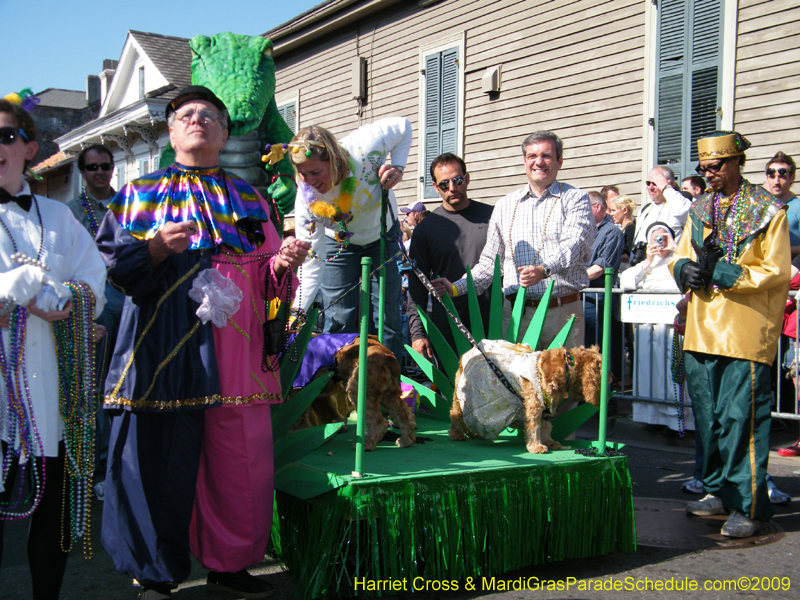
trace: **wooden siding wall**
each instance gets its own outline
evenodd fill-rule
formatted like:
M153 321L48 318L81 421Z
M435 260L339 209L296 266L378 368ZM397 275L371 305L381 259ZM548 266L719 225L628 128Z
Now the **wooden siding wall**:
M471 173L470 197L491 203L525 183L520 144L529 133L539 129L553 129L565 142L565 161L559 179L590 191L612 183L636 199L640 200L642 163L645 7L643 0L450 0L422 10L416 3L401 3L334 34L314 41L316 45L277 56L277 94L298 93L298 128L318 123L341 137L359 125L392 115L408 116L414 128L414 140L404 182L396 189L400 205L416 200L420 138L420 88L423 83L419 62L421 50L436 44L437 39L465 31L464 157ZM351 97L352 59L359 55L368 59L368 102L359 115L358 102ZM485 69L502 64L502 89L495 99L479 89Z
M752 142L744 174L754 183L763 184L765 163L780 149L800 163L800 30L797 25L800 20L800 2L796 0L740 0L739 5L734 127ZM798 194L797 183L793 191Z

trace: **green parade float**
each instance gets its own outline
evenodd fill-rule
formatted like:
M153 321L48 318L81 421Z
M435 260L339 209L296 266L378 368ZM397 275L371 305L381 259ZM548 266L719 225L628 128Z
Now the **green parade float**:
M472 346L451 322L458 353L454 352L423 312L420 316L443 366L441 371L407 345L407 349L437 391L402 376L421 396L416 415L417 437L431 440L406 449L382 443L375 452L364 455L366 369L360 370L357 418L344 434L339 423L289 431L334 374L325 372L273 410L275 489L272 552L287 566L302 598L318 598L330 595L382 595L417 589L462 589L465 579L496 576L526 566L636 549L632 486L626 457L618 452L622 445L606 442L608 390L608 352L603 352L599 439L564 442L571 447L538 455L527 452L523 435L509 430L496 440L451 441L448 436L449 414L459 356ZM281 120L274 101L274 66L270 41L227 33L193 38L192 83L210 87L230 109L234 135L257 141L260 146L289 142L292 134ZM500 339L537 346L553 285L548 289L527 332L518 327L524 307L524 289L518 294L508 331L503 332L500 269L496 263L489 324L483 325L469 270L470 331L475 340ZM288 396L300 363L289 358L303 355L317 315L313 311L285 354L280 371L283 396ZM292 209L295 189L287 159L266 172L272 176L266 190L284 215ZM386 267L396 262L384 252L384 262L373 271L368 258L362 262L360 364L366 364L370 277L384 277ZM562 442L599 409L584 403L553 421L553 438ZM611 302L606 302L602 349L610 347ZM557 347L567 337L571 321L552 344ZM611 293L611 269L606 269L606 295ZM447 307L455 314L450 297L443 298ZM251 168L253 153L249 150L247 170Z

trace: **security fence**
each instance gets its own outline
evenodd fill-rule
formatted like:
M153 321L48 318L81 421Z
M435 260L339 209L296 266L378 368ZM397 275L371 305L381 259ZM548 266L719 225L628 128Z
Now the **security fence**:
M674 349L672 320L677 313L673 306L682 295L674 290L641 290L633 291L614 288L612 292L612 315L610 361L616 397L654 405L676 406L677 389L672 377L673 354L682 347L682 336L678 336L681 345ZM787 375L798 376L798 361L786 361L789 365L784 366L786 351L793 341L781 335L776 359L773 368L773 407L772 416L784 419L800 420L793 381ZM605 294L603 288L586 288L581 293L584 315L587 319L587 343L602 345L602 308ZM691 418L691 403L687 396L684 413L688 422ZM800 309L793 314L796 324L800 324ZM593 328L589 321L594 313L598 322ZM796 303L796 291L789 294Z

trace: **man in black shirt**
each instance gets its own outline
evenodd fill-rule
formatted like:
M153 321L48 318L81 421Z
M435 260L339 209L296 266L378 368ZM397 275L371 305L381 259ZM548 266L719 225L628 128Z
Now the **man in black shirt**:
M464 161L454 154L446 153L435 158L430 168L434 186L442 198L442 205L425 218L415 229L411 240L410 257L429 278L445 277L451 281L458 281L466 272L466 267L476 265L485 246L488 224L494 207L468 198L469 175ZM412 273L409 277L409 298L407 310L412 348L427 358L433 357L433 350L417 312L418 304L424 311L428 304L428 291ZM429 316L455 350L447 315L439 303L434 301ZM453 299L460 318L469 329L470 325L467 294ZM485 328L488 323L490 298L488 290L478 297Z

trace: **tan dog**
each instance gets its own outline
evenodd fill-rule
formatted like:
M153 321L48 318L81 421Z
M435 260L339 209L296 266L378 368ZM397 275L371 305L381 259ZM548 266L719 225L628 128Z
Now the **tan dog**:
M474 349L462 356L456 376L454 397L450 414L451 420L450 438L456 441L466 440L468 436L494 440L505 427L524 427L527 450L532 453L546 453L548 448L557 449L561 446L551 438L552 425L546 418L554 416L561 402L571 396L576 400L583 400L595 406L599 406L601 374L601 356L596 345L588 349L582 346L572 350L558 349L534 352L527 346L501 341L485 340L483 346L485 351L501 369L511 383L524 399L522 403L503 386L478 351Z
M400 448L415 445L415 418L409 406L402 400L399 382L400 369L398 361L390 350L378 341L377 336L369 335L367 354L367 373L365 421L366 427L365 451L373 451L388 429L389 423L381 412L381 408L387 411L394 422L401 429L401 436L395 442ZM328 383L306 412L302 415L293 429L340 421L346 422L349 413L356 410L358 394L360 339L356 338L354 342L339 349L335 354L336 368L336 377Z

